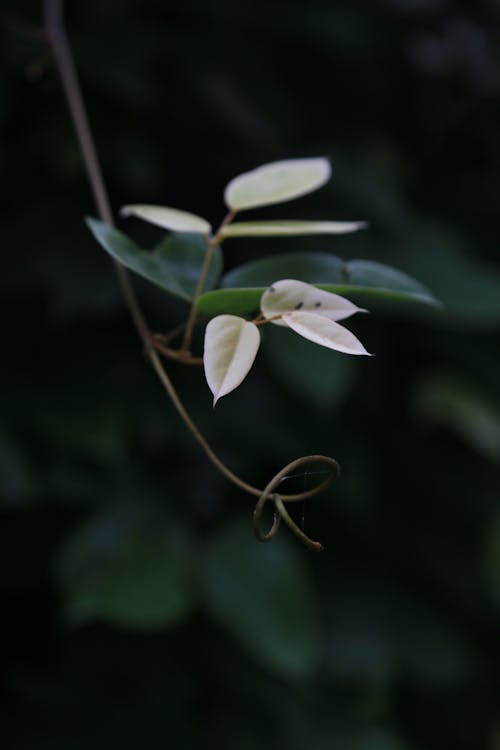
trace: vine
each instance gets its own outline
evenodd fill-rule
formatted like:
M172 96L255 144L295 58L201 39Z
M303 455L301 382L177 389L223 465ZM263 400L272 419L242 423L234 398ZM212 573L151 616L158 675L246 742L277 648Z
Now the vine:
M236 210L231 210L212 239L207 236L207 249L186 325L182 346L180 350L172 350L151 332L126 270L117 260L112 261L124 299L147 356L156 374L184 423L216 468L231 482L247 493L259 499L253 516L257 538L265 542L274 536L282 520L309 549L319 552L323 545L312 540L301 531L286 511L285 503L310 499L331 484L338 476L339 468L335 460L326 456L304 456L293 462L276 474L263 491L241 479L221 461L194 423L183 405L157 352L186 363L198 364L197 360L191 357L189 350L197 312L196 303L201 293L214 249L221 238L223 229L233 220ZM44 0L44 28L60 77L65 98L67 102L98 215L105 224L113 226L114 222L107 190L97 154L76 68L68 41L63 16L63 0ZM309 463L320 461L330 467L330 477L315 488L298 494L284 495L272 491L290 470L295 470ZM275 518L271 532L262 535L259 524L264 505L268 501L274 502Z

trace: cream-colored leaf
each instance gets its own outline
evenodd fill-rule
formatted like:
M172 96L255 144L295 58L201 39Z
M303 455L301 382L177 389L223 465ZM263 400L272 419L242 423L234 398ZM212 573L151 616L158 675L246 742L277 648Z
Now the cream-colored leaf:
M226 204L230 209L239 210L252 208L284 202L302 196L319 188L327 182L331 174L331 167L328 159L324 158L284 160L264 165L234 178L225 188L224 197Z
M335 321L345 319L358 312L366 312L366 310L358 307L342 296L319 289L313 285L301 281L290 279L284 279L273 283L263 294L261 298L261 312L267 319L297 311L308 312L313 312L318 316ZM287 325L282 319L271 321L277 325Z
M339 324L329 319L315 313L307 312L292 312L284 315L283 320L290 328L300 335L309 340L320 345L337 351L355 355L365 355L372 356L366 350L361 343L350 331Z
M366 222L358 221L347 222L335 221L265 221L261 222L237 222L226 225L220 232L223 237L287 236L315 234L342 234L357 231L367 226Z
M221 315L211 319L206 328L204 346L204 366L206 379L214 398L214 407L218 399L235 389L244 379L252 366L260 344L260 334L258 328L254 324L234 315Z
M191 213L170 207L150 205L135 204L124 206L120 211L121 216L125 217L134 216L160 227L173 231L180 232L189 232L207 234L211 233L211 225L203 218Z

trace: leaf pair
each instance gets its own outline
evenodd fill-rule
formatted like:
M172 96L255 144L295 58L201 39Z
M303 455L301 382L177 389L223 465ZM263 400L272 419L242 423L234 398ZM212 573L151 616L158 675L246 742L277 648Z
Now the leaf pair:
M317 189L327 182L331 174L330 162L324 158L306 159L284 160L265 165L237 177L230 181L224 192L225 203L233 214L239 211L288 201L307 194ZM313 234L335 234L355 231L365 226L365 222L295 221L232 222L221 227L217 233L219 241L228 237L249 236L279 236ZM165 229L178 232L191 232L209 236L212 231L212 226L207 220L194 214L170 207L138 204L124 206L121 211L122 216L135 216Z
M369 354L358 339L349 331L337 322L363 310L341 296L323 291L309 284L295 280L286 279L275 282L263 293L261 301L261 311L263 318L276 325L289 327L304 338L325 347L353 355L365 355ZM204 365L207 382L214 396L214 406L220 398L235 389L245 378L252 366L260 345L260 334L256 324L234 315L221 315L212 319L206 327L204 350Z

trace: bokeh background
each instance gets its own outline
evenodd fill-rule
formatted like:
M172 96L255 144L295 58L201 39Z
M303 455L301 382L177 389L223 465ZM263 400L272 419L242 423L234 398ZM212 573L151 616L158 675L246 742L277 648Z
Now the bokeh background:
M148 366L117 289L111 265L82 222L95 212L55 71L31 28L41 20L37 1L2 1L0 97L2 183L0 513L0 580L2 608L0 732L5 749L70 750L143 747L350 750L500 750L500 643L500 272L497 237L500 190L500 6L495 0L317 0L303 1L97 0L68 4L68 26L114 208L132 201L182 206L215 222L223 216L222 187L236 174L277 158L329 155L335 168L332 183L306 199L257 213L260 217L366 219L370 230L345 237L233 241L225 246L226 268L273 253L311 249L390 263L423 281L446 306L440 314L385 308L352 324L375 358L348 358L269 332L255 368L243 386L213 409L201 371L171 366L171 374L194 418L225 461L253 484L263 485L282 465L303 454L322 452L336 457L343 469L336 487L302 509L306 531L327 545L322 555L312 555L285 532L269 546L257 543L251 533L252 499L228 485L203 456L173 410ZM183 308L139 280L137 287L153 328L164 331L182 319ZM119 225L146 244L158 241L162 232L130 220Z

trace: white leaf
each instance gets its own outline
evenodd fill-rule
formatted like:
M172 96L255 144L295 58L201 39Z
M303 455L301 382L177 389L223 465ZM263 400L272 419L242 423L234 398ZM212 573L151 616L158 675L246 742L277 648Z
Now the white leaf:
M333 221L265 221L261 222L237 222L226 225L220 232L223 237L255 236L283 236L317 234L341 234L353 232L364 228L367 226L366 222L358 221L347 222Z
M204 346L204 365L206 380L214 396L214 407L218 399L235 389L245 378L252 366L260 344L260 334L258 328L254 324L234 315L221 315L211 319L206 328Z
M252 208L283 202L302 196L319 188L327 182L331 174L330 162L325 158L285 160L264 165L234 178L225 188L224 197L226 204L230 209L237 210Z
M345 319L358 312L366 312L366 310L358 307L342 296L319 289L313 285L298 280L284 279L273 283L263 294L261 298L261 311L265 318L269 319L275 316L297 311L306 312L313 312L318 316L335 321ZM283 320L274 320L275 325L287 325Z
M122 217L135 216L160 227L174 231L181 232L189 232L207 234L211 233L211 225L204 219L192 213L169 207L150 205L135 204L125 206L119 211Z
M310 312L294 312L285 314L283 319L285 323L297 333L307 339L322 346L342 352L354 355L366 355L371 356L365 349L359 340L347 329L332 320Z

